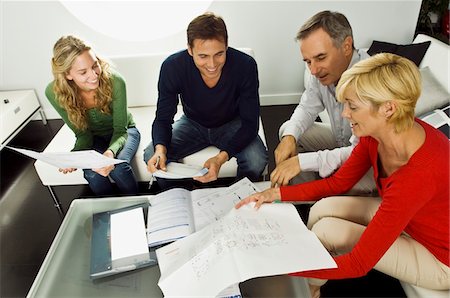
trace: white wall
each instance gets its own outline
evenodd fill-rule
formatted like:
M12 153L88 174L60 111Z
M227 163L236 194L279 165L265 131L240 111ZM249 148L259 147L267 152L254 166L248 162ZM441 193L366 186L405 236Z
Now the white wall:
M297 102L303 88L303 75L304 65L301 58L298 44L294 39L298 29L305 20L316 12L326 9L340 11L346 15L353 27L356 47L369 47L373 39L399 43L411 43L413 37L421 3L420 0L386 1L264 1L234 1L216 0L206 9L221 15L227 23L229 34L229 45L235 47L250 47L254 49L259 68L261 101L262 105L293 103ZM0 1L0 39L1 43L0 62L0 90L24 89L35 88L48 118L59 118L46 99L44 93L45 87L52 78L50 64L53 44L61 35L75 34L90 42L98 53L105 55L135 54L153 52L171 52L184 48L186 43L185 30L187 23L176 33L158 40L136 41L123 41L98 32L78 20L58 1ZM126 22L125 18L116 22Z

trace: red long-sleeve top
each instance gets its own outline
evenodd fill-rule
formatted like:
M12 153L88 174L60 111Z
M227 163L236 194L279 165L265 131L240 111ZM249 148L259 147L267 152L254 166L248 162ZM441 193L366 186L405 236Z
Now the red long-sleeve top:
M374 267L388 249L399 236L404 231L417 241L423 245L441 262L449 266L449 141L446 136L423 121L415 119L425 129L426 137L424 144L413 154L407 164L403 166L386 178L380 178L379 173L378 162L377 141L370 137L362 137L349 158L334 175L328 178L298 185L281 187L281 195L282 201L307 201L314 200L348 191L368 170L372 166L374 170L374 176L381 199L380 207L355 246L349 253L334 257L338 268L298 272L291 275L327 279L334 279L351 278L363 276Z

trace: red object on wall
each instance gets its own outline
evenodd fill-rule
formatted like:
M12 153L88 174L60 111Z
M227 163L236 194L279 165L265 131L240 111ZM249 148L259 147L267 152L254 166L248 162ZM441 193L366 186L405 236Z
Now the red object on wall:
M442 19L442 33L447 36L448 39L450 35L450 16L450 10L447 10L447 11L444 15Z

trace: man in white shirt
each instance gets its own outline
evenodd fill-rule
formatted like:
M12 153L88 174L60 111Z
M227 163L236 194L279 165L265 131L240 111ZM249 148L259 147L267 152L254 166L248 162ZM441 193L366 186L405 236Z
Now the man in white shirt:
M339 12L322 11L311 17L300 29L296 38L300 43L300 48L303 58L310 70L312 76L308 87L302 95L300 102L290 118L280 129L281 140L274 152L276 167L270 176L272 186L279 185L287 185L294 177L304 172L318 172L321 177L329 176L348 158L353 148L358 141L352 134L349 122L341 116L344 106L335 99L335 88L343 72L359 61L369 57L366 52L354 48L352 29L346 17ZM327 110L330 120L330 124L314 122L322 110ZM370 192L374 187L373 178L365 182L359 181L364 184L359 189ZM297 145L301 153L297 154ZM303 183L306 179L300 179ZM365 176L362 180L367 180Z

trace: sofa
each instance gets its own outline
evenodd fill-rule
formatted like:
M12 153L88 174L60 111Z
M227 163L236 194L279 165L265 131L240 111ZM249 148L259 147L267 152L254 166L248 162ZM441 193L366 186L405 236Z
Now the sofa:
M158 95L157 86L161 64L170 53L155 53L130 56L123 56L107 57L111 63L125 79L127 88L127 97L128 107L134 118L137 127L141 134L141 140L136 154L132 162L132 166L135 172L136 177L139 182L148 182L152 175L147 171L146 166L143 160L143 152L145 148L151 141L151 129L155 114ZM38 175L43 185L47 186L52 196L56 207L61 211L58 200L52 188L55 186L68 185L79 185L88 183L83 176L83 171L79 170L65 175L59 172L57 168L44 162L37 160L34 165ZM44 150L44 152L67 152L71 150L75 142L75 136L68 126L64 124ZM219 152L217 148L211 146L182 159L183 163L202 166L205 161ZM218 178L235 177L237 172L237 166L236 159L233 157L221 167ZM260 118L259 125L259 135L266 146L266 140L263 125ZM247 48L240 48L238 49L254 57L254 50ZM175 119L176 121L183 113L180 104ZM263 174L267 174L267 167Z
M413 44L418 44L430 41L429 46L420 62L419 67L422 79L422 93L416 106L416 116L423 119L438 129L444 124L448 127L450 123L448 116L441 111L445 109L448 110L450 99L450 83L449 79L450 61L450 46L432 37L422 34L418 34L414 39ZM426 289L404 282L399 282L408 298L439 298L450 297L450 290L444 291ZM307 67L305 67L304 84L305 88L308 86L311 75ZM326 111L319 113L320 120L325 123L329 123L330 121ZM280 128L279 135L281 138L284 128L284 124ZM434 118L432 113L437 113Z

